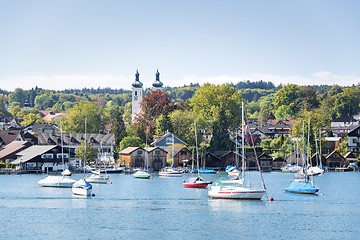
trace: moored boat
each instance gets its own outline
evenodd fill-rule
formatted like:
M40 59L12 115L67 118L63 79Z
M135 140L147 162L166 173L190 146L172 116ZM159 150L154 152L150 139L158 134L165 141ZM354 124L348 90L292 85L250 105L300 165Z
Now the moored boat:
M108 182L109 178L109 176L105 175L106 176L101 175L100 170L96 170L98 171L91 171L94 173L90 176L85 178L86 181L90 183L102 183L106 184Z
M162 168L159 172L159 176L176 177L180 177L182 176L182 172L179 169L170 167L165 167L167 168Z
M183 183L184 187L191 188L206 188L209 184L213 184L212 183L211 181L202 181L204 180L200 177L195 177L193 178L189 178L187 181L183 180Z
M86 196L90 196L92 192L92 185L84 179L81 179L79 180L73 184L72 189L73 194L77 195Z
M150 174L145 171L139 170L133 174L134 179L135 178L146 179L150 178Z
M65 176L47 176L47 177L39 181L38 180L38 184L44 187L52 187L67 188L71 188L72 186L76 181Z

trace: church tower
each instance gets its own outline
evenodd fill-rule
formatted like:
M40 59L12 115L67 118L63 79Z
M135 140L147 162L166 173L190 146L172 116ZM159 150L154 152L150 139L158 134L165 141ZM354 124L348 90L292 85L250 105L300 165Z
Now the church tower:
M141 104L143 95L143 87L142 89L143 84L139 81L139 74L137 69L135 76L135 81L132 85L132 119L133 123L136 116L137 113L138 115L141 108Z
M152 85L153 86L152 88L153 92L154 90L158 90L158 89L162 90L163 88L162 89L163 84L160 80L160 74L158 70L157 71L155 75L156 75L156 78Z

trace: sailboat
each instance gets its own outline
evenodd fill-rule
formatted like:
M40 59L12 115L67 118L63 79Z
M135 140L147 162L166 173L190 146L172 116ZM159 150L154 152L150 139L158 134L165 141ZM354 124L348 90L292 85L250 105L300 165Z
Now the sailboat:
M182 176L182 172L178 169L173 167L174 161L174 135L172 135L172 163L171 167L167 167L160 169L159 174L159 176L174 177L180 177Z
M317 160L318 158L317 165L315 166L309 166L309 168L307 170L307 175L312 176L320 175L324 173L324 169L322 169L321 150L321 131L319 131L320 135L320 151L316 153ZM316 147L316 152L318 149L317 142L317 138L315 141ZM315 133L315 139L316 137L316 131Z
M91 175L88 177L86 177L86 181L88 181L90 183L101 183L106 184L109 180L109 176L105 175L106 176L101 175L101 172L99 168L98 170L92 171L92 175Z
M48 176L45 178L39 181L38 182L39 185L45 187L54 187L67 188L71 188L76 181L68 177L68 176L72 175L64 174L65 168L61 174L63 176ZM63 144L62 129L61 122L60 120L61 137L62 157L62 165L64 169L64 161Z
M263 187L259 186L252 185L246 181L245 176L245 162L244 157L245 153L244 148L244 141L242 141L242 165L241 178L237 178L233 180L227 180L219 181L214 185L210 186L208 193L209 197L213 198L226 199L237 199L260 200L266 192L266 189L264 181L262 177L261 169L258 160L257 163L259 172L263 182ZM244 113L245 111L244 106L244 102L242 102L242 139L244 139ZM253 138L250 130L249 132L254 148ZM255 157L258 158L254 147Z
M148 149L147 142L148 134L148 130L147 128L146 139L145 155L146 165L146 169L145 171L141 170L136 171L133 175L134 178L147 179L151 178L150 177L150 174L148 172Z
M303 152L304 162L305 167L303 170L299 171L295 174L294 178L284 190L284 191L292 193L305 194L314 194L318 192L319 190L314 184L307 173L306 168L308 156L305 156L305 147L304 126L304 120L303 123L303 148L304 154ZM310 115L309 117L309 130L310 128ZM309 141L309 134L308 136L308 143Z
M85 179L85 175L86 155L86 146L87 148L86 141L86 116L85 118L85 139L84 158L84 163L83 167L84 171L84 178L79 180L75 183L73 184L72 189L73 194L78 195L87 196L91 195L92 191L92 185Z
M211 181L203 181L203 180L200 176L200 171L197 171L198 176L197 177L189 178L187 181L183 180L183 183L184 187L191 188L206 188L209 184L213 184L212 183ZM194 122L195 134L196 149L197 159L197 167L199 170L199 162L198 155L197 140L196 123L197 122Z

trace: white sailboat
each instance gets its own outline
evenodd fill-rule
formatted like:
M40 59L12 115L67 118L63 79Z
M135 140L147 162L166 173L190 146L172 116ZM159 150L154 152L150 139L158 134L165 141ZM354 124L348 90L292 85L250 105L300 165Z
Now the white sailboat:
M85 176L86 154L86 146L87 148L86 141L86 116L85 119L85 139L84 158L84 163L83 167L84 171L84 178L79 180L75 183L73 184L72 189L73 194L78 195L87 196L91 195L92 191L92 185L88 182L86 181Z
M45 178L39 181L38 182L39 185L45 187L54 187L67 188L71 188L72 186L76 181L68 177L68 176L72 175L63 174L65 170L65 168L61 174L63 176L48 176ZM63 147L62 128L61 123L60 121L61 137L62 157L62 165L64 169L64 158Z
M105 177L104 175L101 175L100 168L99 170L93 171L92 170L92 175L89 175L91 176L85 178L87 182L92 183L100 183L105 184L109 181L109 177L106 173Z
M263 182L263 187L257 186L253 186L245 181L245 169L244 165L245 165L244 157L245 153L244 148L244 141L242 141L242 164L241 179L238 178L234 180L219 181L210 187L208 193L209 197L213 198L226 199L241 199L256 200L260 200L266 192L264 181ZM244 139L244 102L242 102L242 139ZM262 179L261 170L258 162L258 167ZM256 159L257 159L256 151L254 150ZM252 139L251 130L250 132L251 139Z
M316 156L318 160L316 166L310 166L307 170L307 175L311 176L315 176L320 175L324 173L324 169L322 169L321 153L321 131L320 133L320 151L318 152L317 152ZM316 138L315 143L316 147L316 151L318 151L317 140ZM316 131L315 133L315 139L316 137Z
M182 176L182 172L178 169L173 167L174 161L174 136L172 133L172 163L171 167L167 167L163 168L159 171L159 176L172 177L180 177Z

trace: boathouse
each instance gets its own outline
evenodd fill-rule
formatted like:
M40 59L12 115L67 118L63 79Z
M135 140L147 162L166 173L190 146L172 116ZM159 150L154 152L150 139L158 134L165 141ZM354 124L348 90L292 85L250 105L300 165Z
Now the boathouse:
M148 166L154 170L159 170L166 165L166 160L167 152L161 148L159 147L148 147L147 152L148 150Z
M329 170L335 170L335 168L345 167L344 166L345 162L345 158L338 152L337 151L333 151L331 154L326 157L326 165L328 166Z

